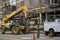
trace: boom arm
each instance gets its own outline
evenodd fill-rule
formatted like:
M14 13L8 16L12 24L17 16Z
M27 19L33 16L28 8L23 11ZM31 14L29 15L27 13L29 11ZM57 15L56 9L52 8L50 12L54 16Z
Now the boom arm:
M12 13L5 16L2 20L2 25L8 28L9 28L9 27L11 23L6 22L7 20L18 14L22 12L24 12L25 15L27 12L27 8L24 4L24 6L22 6L17 10L13 12Z

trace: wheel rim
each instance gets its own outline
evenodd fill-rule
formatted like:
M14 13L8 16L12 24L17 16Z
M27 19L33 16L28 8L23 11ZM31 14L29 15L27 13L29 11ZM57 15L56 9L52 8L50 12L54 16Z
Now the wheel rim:
M12 29L13 33L18 33L18 29L19 28L15 27Z

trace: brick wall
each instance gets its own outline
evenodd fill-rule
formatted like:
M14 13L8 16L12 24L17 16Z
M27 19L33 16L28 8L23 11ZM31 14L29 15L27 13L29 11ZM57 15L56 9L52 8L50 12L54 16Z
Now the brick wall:
M41 2L41 4L39 0L34 0L34 4L32 5L31 6L29 0L25 0L25 5L29 8L27 9L32 9L40 7L38 6L44 7L49 5L49 0L45 0L45 2ZM49 11L45 11L47 12L54 11L54 7L53 9L49 8L45 9L42 9L42 12L46 12L44 11L47 10ZM20 3L17 3L17 8L21 7L20 6ZM60 6L59 8L56 8L56 12L58 10L60 10ZM17 1L18 1L19 0L17 0Z
M30 5L29 2L30 4L29 0L25 0L25 5L30 9L31 8L35 8L39 7L39 1L38 0L34 0L34 5ZM17 3L16 7L17 6L18 9L21 5L20 4L20 3ZM18 1L20 0L15 0Z

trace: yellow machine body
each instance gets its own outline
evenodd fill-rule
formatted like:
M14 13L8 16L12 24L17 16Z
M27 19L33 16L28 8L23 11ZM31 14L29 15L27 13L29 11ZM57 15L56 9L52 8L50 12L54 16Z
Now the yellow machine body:
M24 6L22 6L17 10L13 12L12 13L5 16L2 20L2 25L7 28L9 28L11 24L11 23L8 22L9 19L18 14L22 12L24 12L25 16L27 12L27 8L24 4Z

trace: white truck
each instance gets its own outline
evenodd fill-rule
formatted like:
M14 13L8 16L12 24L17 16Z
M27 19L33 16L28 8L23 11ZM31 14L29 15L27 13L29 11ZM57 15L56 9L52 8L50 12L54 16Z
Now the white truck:
M44 27L45 35L51 34L50 33L51 31L52 35L54 35L58 33L60 33L60 19L56 19L55 22L44 22Z

